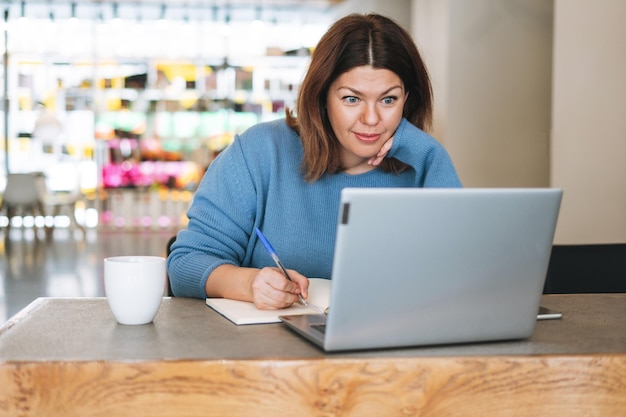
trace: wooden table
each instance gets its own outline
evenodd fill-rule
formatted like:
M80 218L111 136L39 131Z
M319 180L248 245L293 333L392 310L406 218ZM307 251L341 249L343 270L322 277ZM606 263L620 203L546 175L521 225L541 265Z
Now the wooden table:
M0 416L286 416L456 416L473 417L506 416L626 416L626 294L588 295L545 295L541 305L563 310L564 319L538 322L532 339L518 341L326 354L278 324L236 326L206 307L201 299L165 298L154 323L142 326L117 325L104 298L38 299L0 328Z

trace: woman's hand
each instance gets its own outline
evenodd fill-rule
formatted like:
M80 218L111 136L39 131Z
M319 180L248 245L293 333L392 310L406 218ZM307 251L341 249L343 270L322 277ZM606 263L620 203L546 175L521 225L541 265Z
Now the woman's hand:
M293 282L286 278L279 268L266 267L258 271L252 282L251 287L252 298L256 307L260 309L280 309L288 307L298 301L298 295L301 294L303 298L307 299L309 282L306 277L293 270L288 270L289 275Z
M368 164L373 166L377 166L380 165L383 160L386 156L390 150L393 144L393 136L392 136L385 142L377 154L377 155L369 159Z
M305 300L308 296L309 279L294 270L287 270L293 282L288 279L278 268L266 267L262 269L242 267L227 264L216 267L207 280L205 287L206 297L219 297L252 302L260 309L279 309L288 307L299 300L298 295L300 293Z

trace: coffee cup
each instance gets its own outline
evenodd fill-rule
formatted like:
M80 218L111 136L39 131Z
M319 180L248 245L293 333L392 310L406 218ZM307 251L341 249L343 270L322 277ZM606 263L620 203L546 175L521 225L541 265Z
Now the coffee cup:
M104 259L104 279L105 293L112 312L118 322L125 325L140 325L152 322L158 311L164 294L166 279L166 258L157 256L115 256Z

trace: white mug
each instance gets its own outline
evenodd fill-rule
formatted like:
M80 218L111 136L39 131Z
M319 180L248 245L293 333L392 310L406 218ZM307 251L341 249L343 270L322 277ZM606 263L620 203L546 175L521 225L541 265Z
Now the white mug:
M110 307L116 319L120 324L131 325L140 325L152 322L158 311L164 294L166 279L166 259L158 256L117 256L104 258L104 278L105 292Z

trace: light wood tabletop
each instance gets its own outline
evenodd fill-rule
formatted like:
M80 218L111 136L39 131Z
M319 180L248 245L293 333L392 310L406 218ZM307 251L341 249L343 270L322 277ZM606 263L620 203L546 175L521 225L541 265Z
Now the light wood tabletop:
M138 326L117 325L104 298L40 298L0 327L0 416L367 416L533 416L546 415L581 416L624 416L626 411L626 294L587 294L579 295L545 295L541 305L563 311L563 319L538 322L532 338L525 340L326 354L279 324L236 326L209 308L200 300L165 297L153 324Z

